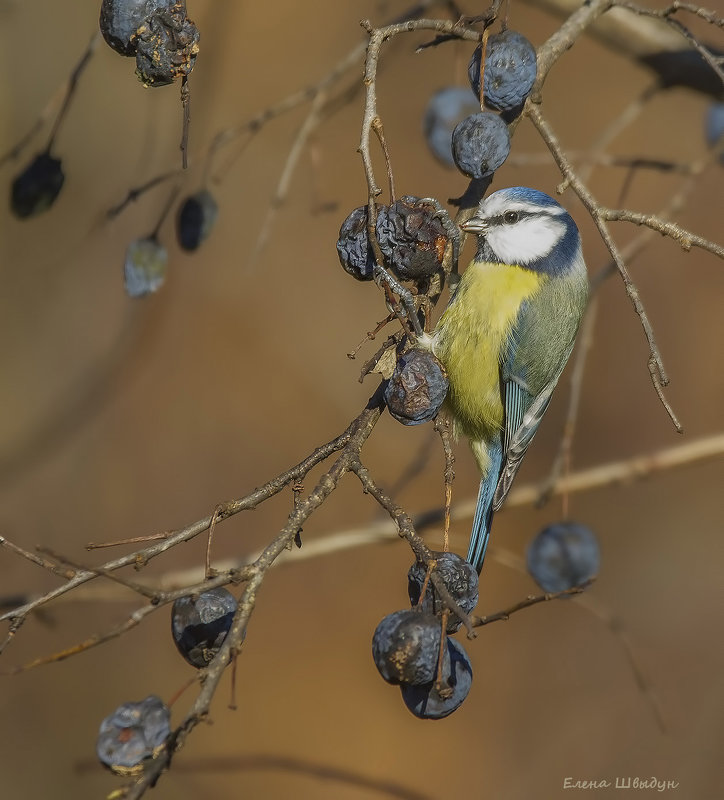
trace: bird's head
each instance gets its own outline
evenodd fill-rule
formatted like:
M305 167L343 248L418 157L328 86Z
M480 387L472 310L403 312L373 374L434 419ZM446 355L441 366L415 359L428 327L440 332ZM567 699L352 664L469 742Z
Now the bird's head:
M571 269L578 260L580 241L578 230L573 220L565 209L547 194L527 187L512 187L497 191L482 200L476 212L461 228L480 237L477 259L517 265L552 275L559 275Z

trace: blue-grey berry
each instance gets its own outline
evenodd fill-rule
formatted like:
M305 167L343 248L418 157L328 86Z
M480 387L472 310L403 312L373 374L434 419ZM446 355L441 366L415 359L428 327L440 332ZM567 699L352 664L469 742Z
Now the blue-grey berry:
M139 702L128 702L121 705L101 722L96 745L96 750L99 760L106 766L118 774L134 774L142 770L144 760L155 756L170 734L170 711L157 696L151 695Z
M372 249L369 244L369 238L367 229L368 219L366 206L361 206L352 211L342 224L340 228L338 240L336 245L340 262L346 272L361 281L368 281L373 279L374 259Z
M201 668L207 666L217 653L224 641L232 624L237 607L237 601L227 589L220 587L202 593L196 597L188 596L177 599L172 606L172 634L176 645L181 655L193 666Z
M383 206L379 208L376 224L376 234L380 248L386 263L398 277L404 280L420 280L431 277L441 270L448 237L437 207L416 197L406 196L387 207Z
M412 685L423 684L434 680L437 671L441 634L440 620L433 615L413 610L400 610L387 615L378 625L373 636L372 648L373 658L378 670L385 681L392 684L407 684Z
M489 37L487 44L484 77L484 101L487 106L500 111L509 111L521 106L530 93L537 75L537 65L535 47L523 36L515 31L507 30ZM478 97L480 90L480 68L482 45L479 45L474 52L469 65L468 74L473 91Z
M384 390L384 400L391 415L404 425L418 425L434 418L439 411L448 391L449 383L443 366L431 352L421 349L411 349L398 357L395 369Z
M706 139L710 147L714 147L724 135L724 103L712 103L709 107L706 118ZM721 151L719 158L720 162L724 165L724 151Z
M600 564L600 553L597 538L590 529L578 523L567 521L562 521L551 525L541 530L528 546L526 557L528 570L532 577L545 592L553 593L567 590L580 585L597 574Z
M447 637L447 651L448 657L443 665L441 684L439 688L434 680L424 685L401 685L402 698L408 709L417 717L423 719L441 719L450 715L461 705L469 693L472 683L472 665L462 645L452 638Z
M61 161L52 157L47 151L36 156L33 160L12 182L10 204L13 214L20 219L28 218L44 212L52 206L61 190L65 178L61 165Z
M130 243L127 249L124 265L124 276L126 292L131 297L137 297L156 292L163 284L165 280L168 259L166 250L155 237L149 237L136 240Z
M119 54L130 57L136 54L137 32L146 19L154 12L172 9L177 0L102 0L100 15L100 30L107 44Z
M423 129L426 141L434 156L445 165L452 168L455 164L452 154L452 133L456 125L464 118L479 111L480 107L479 102L469 89L462 87L448 87L440 90L431 97L423 118Z
M510 137L506 123L496 114L486 111L467 117L458 124L453 132L452 141L453 158L458 168L466 175L472 178L482 178L490 175L504 163L510 151Z
M432 551L436 564L435 571L443 581L446 589L464 612L470 614L477 604L479 596L478 589L478 575L473 566L456 553ZM421 592L427 573L426 564L416 561L408 570L408 592L411 605L416 607L420 601ZM429 580L421 606L423 611L439 615L446 607L434 587L433 582ZM454 613L450 612L447 625L447 633L455 633L463 623Z
M177 239L181 248L189 252L195 251L209 235L218 217L218 206L212 194L207 190L201 190L187 197L180 206L176 222Z

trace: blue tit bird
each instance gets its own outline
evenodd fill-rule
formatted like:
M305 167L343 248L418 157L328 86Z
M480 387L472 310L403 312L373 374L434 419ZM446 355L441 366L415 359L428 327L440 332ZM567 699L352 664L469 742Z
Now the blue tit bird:
M446 369L450 385L446 405L457 432L466 435L482 475L467 559L480 573L484 560L493 512L500 508L547 408L556 385L571 352L588 296L588 282L578 229L568 212L547 194L524 186L499 190L482 200L475 214L461 228L478 236L477 251L427 343Z

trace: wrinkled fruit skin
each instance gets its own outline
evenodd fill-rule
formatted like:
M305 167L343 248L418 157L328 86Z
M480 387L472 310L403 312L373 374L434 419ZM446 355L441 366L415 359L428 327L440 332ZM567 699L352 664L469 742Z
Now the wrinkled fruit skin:
M452 154L452 133L456 125L466 116L476 113L481 109L478 101L471 91L464 87L447 87L434 94L428 104L423 120L423 132L428 145L434 156L444 165L453 168L455 164Z
M362 206L352 211L342 224L336 246L340 262L345 271L358 280L363 281L373 280L374 259L367 231L367 206Z
M63 186L65 177L61 165L61 161L52 157L47 153L38 154L30 165L13 180L10 200L11 210L16 217L23 219L37 215L47 210L53 205Z
M444 659L440 692L436 688L434 680L424 685L401 685L402 698L408 709L417 717L423 719L441 719L450 715L460 706L467 696L471 687L473 674L470 661L463 647L455 640L448 637L446 642L448 658Z
M487 44L484 77L484 101L487 106L499 111L509 111L520 108L530 93L537 75L537 65L535 48L525 37L515 31L507 30L489 37ZM479 97L480 83L480 66L482 47L478 46L474 52L469 65L468 71L471 87L474 93Z
M386 262L397 276L404 280L418 280L432 276L441 268L448 239L438 213L432 205L425 204L415 197L404 197L387 207L381 207L378 212L376 227L377 239Z
M175 78L187 76L192 70L199 51L200 34L194 23L186 17L185 3L176 3L171 10L164 10L154 13L142 23L137 32L136 51L137 75L144 85L154 87L167 85L173 82Z
M384 398L389 412L396 420L406 425L417 425L432 419L436 416L446 396L449 384L444 368L431 352L424 350L412 349L398 357L394 372L384 389Z
M436 571L450 594L464 612L470 614L478 603L478 576L474 567L457 554L450 552L431 552L436 562ZM408 592L411 605L416 607L420 600L420 596L427 572L427 568L424 563L416 562L408 570ZM439 598L431 580L428 583L421 607L424 612L440 615L445 608L443 601ZM461 627L462 621L451 611L448 618L447 633L454 633Z
M437 670L441 633L440 620L433 615L411 610L401 610L388 615L379 623L373 637L372 647L373 659L383 679L389 683L415 685L428 683L434 679Z
M526 552L527 568L532 577L545 592L553 593L563 591L580 585L598 573L600 562L599 546L595 535L589 528L574 522L561 522L546 527L531 542Z
M176 230L178 243L183 250L190 252L195 251L209 235L218 217L218 205L209 191L202 190L186 198L180 207L176 222Z
M232 624L237 607L237 601L229 591L221 587L204 592L194 599L190 596L177 599L172 606L172 634L178 650L188 663L199 668L206 667L214 657L223 643Z
M139 702L128 702L121 705L101 722L96 747L97 756L102 763L116 773L126 775L138 773L143 770L143 761L154 756L162 746L170 734L170 711L157 696L151 695Z
M507 126L499 116L491 112L481 112L465 119L458 124L453 132L452 143L453 158L458 169L470 178L479 178L489 176L503 164L510 151L510 137Z
M139 28L152 13L162 10L171 9L176 4L176 0L103 0L100 13L100 30L105 40L110 47L121 55L130 57L136 55L136 35Z
M137 297L156 292L164 283L166 275L167 263L167 250L154 238L146 238L133 241L127 248L124 266L124 277L126 292L131 297Z

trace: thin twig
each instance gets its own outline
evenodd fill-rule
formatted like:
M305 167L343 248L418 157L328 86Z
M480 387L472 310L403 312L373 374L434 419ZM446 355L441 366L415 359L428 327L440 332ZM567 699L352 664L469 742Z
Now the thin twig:
M574 587L559 592L536 595L531 595L524 599L503 610L490 615L478 616L472 616L472 626L479 627L498 621L507 621L511 616L519 611L541 603L572 596L578 595L585 591L597 578L592 577L579 586Z
M609 231L600 205L577 175L568 161L553 131L537 105L528 103L524 111L531 120L551 152L561 172L583 203L594 222L615 263L620 274L627 294L641 322L649 347L649 356L648 363L653 385L660 399L664 401L663 389L668 383L668 379L654 334L653 328L644 307L637 288L631 278L617 246ZM683 430L668 402L662 402L678 433Z
M445 415L440 415L435 420L434 427L441 439L445 459L444 480L445 490L443 548L444 553L449 550L449 541L450 513L452 498L452 486L455 475L454 468L455 458L452 446L451 428L449 418Z
M87 48L80 60L72 72L66 85L65 96L62 105L51 129L48 140L46 151L50 152L72 100L80 78L101 39L101 32L96 32L91 39Z

